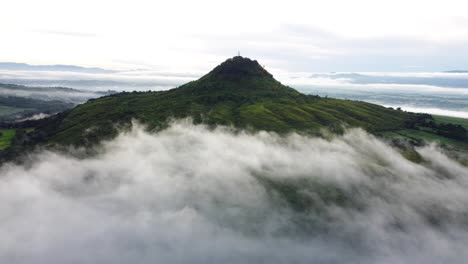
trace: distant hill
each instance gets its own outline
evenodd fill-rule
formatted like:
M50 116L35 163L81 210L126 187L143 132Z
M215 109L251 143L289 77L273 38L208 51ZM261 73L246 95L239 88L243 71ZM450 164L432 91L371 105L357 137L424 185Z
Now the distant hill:
M303 94L275 80L257 61L238 56L227 60L199 79L168 91L120 93L89 101L70 110L37 123L29 123L23 126L34 126L35 130L24 140L18 141L28 144L42 143L49 144L61 144L88 145L115 136L118 132L117 128L128 126L134 118L156 129L165 127L172 118L192 118L195 123L203 123L211 125L226 125L244 129L273 131L279 133L295 132L311 134L319 134L323 128L339 133L346 127L361 127L374 134L394 133L398 131L415 130L424 127L425 133L436 134L440 132L438 126L430 115L409 113L365 102L335 99ZM452 137L456 140L465 140L466 130L444 126L444 136ZM452 129L456 130L454 135L450 134ZM418 140L413 136L410 140Z
M78 104L85 102L91 98L95 98L110 94L111 92L93 92L83 91L75 89L63 87L35 87L11 84L6 84L0 83L0 121L14 121L30 117L38 114L42 114L41 116L58 113L72 108Z
M446 73L468 73L468 70L451 70L449 71L443 71Z
M86 92L77 89L64 87L37 87L21 85L5 83L0 83L0 87L1 89L5 89L13 91L20 91L41 92L54 92L58 91L63 92L84 93Z
M45 116L54 114L73 108L75 104L67 102L57 100L53 100L47 101L30 98L21 97L13 96L0 96L0 121L15 121L23 119L26 119L35 115L41 114L41 116Z
M67 71L72 72L95 73L109 73L115 71L98 68L89 68L72 65L32 65L24 63L4 62L0 62L0 69L5 70L17 70L40 71Z

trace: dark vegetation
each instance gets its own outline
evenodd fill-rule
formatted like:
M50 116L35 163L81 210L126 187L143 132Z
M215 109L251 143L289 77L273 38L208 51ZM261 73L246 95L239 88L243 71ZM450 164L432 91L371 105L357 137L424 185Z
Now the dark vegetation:
M26 118L35 114L41 113L48 114L54 114L71 108L75 105L73 103L65 102L57 100L47 101L43 100L39 100L31 98L12 96L0 96L0 121L11 121L23 118Z
M422 130L426 131L445 137L457 140L464 141L468 140L468 130L461 124L445 123L441 122L437 122L432 115L426 114L420 114L418 115L414 115L408 120L405 123L406 128L411 129Z
M0 88L7 90L14 91L28 91L32 93L35 92L65 92L63 93L69 92L82 93L83 91L71 88L63 87L46 87L28 86L15 84L5 83L0 83Z
M456 141L467 141L467 131L462 125L435 122L431 115L410 113L359 101L342 100L302 94L291 88L283 85L255 61L238 56L227 60L200 79L168 91L120 93L93 99L70 110L43 120L25 122L14 124L0 124L4 128L36 128L32 132L21 134L22 138L17 138L8 155L14 156L25 149L37 144L50 145L72 145L83 146L92 145L103 139L111 138L116 135L119 129L128 128L134 119L147 125L149 129L160 129L165 127L171 119L191 117L195 123L204 123L210 125L226 125L249 130L265 130L280 133L294 132L318 135L323 128L336 133L342 133L346 127L361 127L374 134L383 135L399 131L422 131L431 135L436 135Z
M48 96L51 93L61 93L65 94L70 93L81 93L81 91L69 88L59 87L32 87L20 85L0 83L0 122L12 121L16 121L33 116L35 114L43 113L46 114L54 114L73 108L77 103L72 101Z
M72 108L78 104L86 101L87 99L115 93L115 91L106 91L92 92L63 87L45 87L27 86L21 85L0 83L0 121L16 121L27 118L39 113L48 114L53 114L67 110Z

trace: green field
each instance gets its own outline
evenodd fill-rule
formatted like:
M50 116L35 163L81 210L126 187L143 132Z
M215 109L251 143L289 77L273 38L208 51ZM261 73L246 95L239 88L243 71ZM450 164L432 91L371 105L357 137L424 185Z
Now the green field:
M0 138L0 150L2 150L8 148L11 144L14 137L16 133L16 130L14 129L4 129L0 130L1 135Z
M467 129L468 129L468 119L453 117L445 116L433 115L435 122L439 124L442 123L446 123L457 124L461 125Z

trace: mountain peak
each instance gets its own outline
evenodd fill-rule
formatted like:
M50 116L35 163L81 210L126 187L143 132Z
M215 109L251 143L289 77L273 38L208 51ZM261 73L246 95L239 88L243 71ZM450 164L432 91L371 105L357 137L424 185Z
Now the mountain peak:
M240 56L236 56L226 60L211 71L207 76L213 77L233 79L237 79L247 77L261 77L272 78L273 76L260 65L256 60L252 60L248 58Z
M264 97L296 96L301 94L293 89L283 85L279 82L255 60L239 56L235 56L224 61L207 74L197 80L184 85L178 89L174 89L176 93L187 93L207 96L217 96L221 95L226 96L241 96L259 99Z

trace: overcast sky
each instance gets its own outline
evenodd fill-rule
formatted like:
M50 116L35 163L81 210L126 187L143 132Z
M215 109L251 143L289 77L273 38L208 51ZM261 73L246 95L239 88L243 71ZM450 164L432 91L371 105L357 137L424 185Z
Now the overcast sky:
M146 68L150 69L181 72L206 71L240 50L241 55L257 59L268 68L278 71L435 71L458 69L468 69L468 0L423 1L413 0L374 1L370 0L356 1L268 1L203 1L89 0L72 1L56 0L2 0L0 22L0 61L24 62L34 64L70 64L119 69Z

